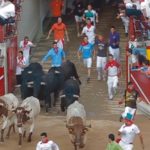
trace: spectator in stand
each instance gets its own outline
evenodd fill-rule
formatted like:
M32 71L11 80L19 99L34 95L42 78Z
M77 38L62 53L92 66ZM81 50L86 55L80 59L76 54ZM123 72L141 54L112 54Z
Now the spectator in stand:
M125 36L128 37L129 21L129 18L126 14L125 9L121 9L120 7L119 12L118 16L117 14L117 19L121 18L123 24L125 28Z
M92 10L92 6L90 3L87 7L87 10L85 10L83 15L83 19L85 22L87 18L90 18L91 21L94 26L96 27L96 23L100 22L99 21L98 18L98 14L93 8Z
M57 144L51 140L48 139L47 134L48 133L45 132L41 133L40 137L41 135L41 141L40 141L37 143L36 150L59 150L59 148Z
M129 112L131 114L133 118L130 119L133 119L134 117L136 112L137 106L137 101L140 101L140 97L138 91L137 93L137 89L136 91L134 85L132 82L129 82L127 88L124 93L124 97L120 102L119 100L119 104L121 104L125 103L125 110L122 114L120 120L121 121L123 117L124 119Z
M15 5L9 1L5 0L0 0L0 25L4 25L10 23L14 23L15 21Z
M135 56L132 52L132 49L129 49L127 52L128 59L128 63L131 70L138 69L138 59L136 54Z
M144 150L144 144L142 135L139 128L138 127L138 126L133 123L132 118L133 118L131 114L129 113L128 113L125 118L124 121L125 122L118 131L118 137L119 135L118 139L120 139L120 141L118 140L116 141L119 141L119 144L122 148L124 150L133 150L133 143L136 136L137 135L138 135L141 143L142 149Z
M20 87L22 80L21 78L22 72L26 66L26 61L24 55L23 57L23 53L24 52L20 51L18 53L17 59L16 72L16 79L17 83L16 87Z
M54 23L49 31L48 35L46 39L50 39L49 38L52 32L54 32L54 40L57 41L57 46L62 49L63 49L64 45L64 41L65 37L64 37L66 33L67 42L68 41L69 43L69 38L66 26L62 21L62 19L63 18L59 17L58 16L57 23Z
M106 150L122 150L122 149L119 144L115 142L115 138L114 134L109 134L108 137L109 143L107 145Z
M74 8L75 22L76 22L77 34L78 38L80 35L80 26L82 22L82 18L84 10L84 6L82 1L80 0L75 0L73 3Z
M108 62L106 63L105 70L107 74L108 77L107 78L108 92L109 100L113 100L113 99L117 92L118 83L119 81L118 76L120 73L120 66L116 60L115 61L112 54L109 54L108 58Z
M142 64L142 65L140 69L142 73L146 73L148 70L149 64L149 60L145 59Z
M97 51L97 57L96 61L97 75L98 73L97 79L99 80L104 79L102 80L106 80L106 75L104 70L107 60L107 44L104 40L104 37L102 35L98 35L98 38L96 38L96 42L95 43Z
M87 23L85 27L84 25L81 35L81 36L86 35L88 38L88 42L92 44L94 48L95 40L95 27L93 26L90 18L88 18L86 22Z
M82 54L83 62L85 66L87 69L88 77L87 78L87 82L91 81L90 80L91 73L92 61L93 47L93 45L92 44L88 42L88 37L86 36L84 36L83 41L80 46L77 53L78 59L80 59L80 55Z
M118 32L117 33L115 28L113 25L110 30L109 39L109 53L113 55L114 59L118 62L120 62L120 51L119 46L120 38L120 34Z
M130 49L137 48L137 38L136 40L135 35L131 35L130 39L128 43L128 48Z
M65 61L65 54L64 50L60 48L57 46L57 42L55 40L53 43L53 48L50 49L47 54L43 57L42 62L42 63L46 61L48 61L46 60L50 57L52 61L51 62L51 67L54 69L55 73L58 73L57 70L58 72L61 68L62 62Z
M26 65L29 65L30 54L31 52L31 47L35 47L37 46L30 41L29 42L29 38L26 36L25 36L23 41L20 42L20 47L23 52L23 56L24 56L26 61Z

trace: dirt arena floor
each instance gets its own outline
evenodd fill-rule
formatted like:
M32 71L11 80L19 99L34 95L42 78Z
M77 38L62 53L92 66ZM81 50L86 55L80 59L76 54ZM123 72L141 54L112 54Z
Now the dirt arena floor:
M33 135L33 139L31 143L27 143L26 139L24 139L22 147L19 147L17 144L18 138L18 134L16 133L12 133L10 139L6 139L4 143L0 145L0 150L34 150L36 146L36 145L40 138L39 134L43 131L46 131L48 134L50 139L54 140L59 146L61 150L72 150L74 149L69 139L68 132L65 126L65 117L63 116L55 116L49 117L51 116L43 114L37 119L36 123L36 127L35 131ZM122 123L118 122L117 117L119 116L108 116L103 120L88 120L88 123L91 123L92 127L88 132L87 137L87 142L85 148L82 150L105 150L105 149L107 142L107 134L109 133L113 133L117 134L117 131L119 127L120 127ZM145 150L150 150L150 134L149 129L150 120L142 115L138 115L136 118L137 122L136 122L139 126L142 132L144 139L145 146ZM138 136L135 141L135 145L134 149L137 150L141 150L139 139Z

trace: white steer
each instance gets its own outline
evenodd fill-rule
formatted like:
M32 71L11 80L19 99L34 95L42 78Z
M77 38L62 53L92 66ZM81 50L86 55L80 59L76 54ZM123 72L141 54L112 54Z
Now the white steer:
M38 99L32 96L30 97L29 97L23 100L22 104L15 110L17 118L17 124L19 132L19 140L18 144L21 145L22 145L22 136L25 137L26 135L26 131L25 127L28 125L30 125L30 129L28 138L28 142L31 142L31 138L34 128L35 124L35 120L39 114L40 112L40 104ZM24 133L23 131L24 128Z
M2 121L1 136L0 141L3 142L4 142L4 131L6 127L12 127L10 126L14 125L16 117L16 116L13 111L18 107L19 103L18 99L17 98L14 94L10 93L3 96L0 96L0 117L2 117ZM9 138L10 130L11 128L9 128L7 135Z

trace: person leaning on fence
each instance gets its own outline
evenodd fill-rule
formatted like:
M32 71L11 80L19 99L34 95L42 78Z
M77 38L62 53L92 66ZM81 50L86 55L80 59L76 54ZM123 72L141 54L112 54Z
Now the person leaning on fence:
M37 143L36 150L59 150L59 148L57 144L51 140L48 139L47 134L48 133L45 132L41 133L40 137L41 135L41 140Z

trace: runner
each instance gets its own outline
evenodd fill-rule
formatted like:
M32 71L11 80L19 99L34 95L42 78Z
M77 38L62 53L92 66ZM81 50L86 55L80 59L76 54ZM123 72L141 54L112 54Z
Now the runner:
M119 83L118 78L118 76L120 72L120 66L116 60L115 61L112 54L109 54L108 62L106 63L105 70L107 73L108 77L107 81L108 89L109 100L113 100L114 97L117 91L118 81Z
M54 23L49 31L48 35L46 39L50 39L49 38L53 30L54 32L54 40L57 41L57 46L62 49L63 49L64 45L64 40L65 36L64 38L65 34L66 34L67 41L69 41L69 38L66 26L62 21L62 18L60 17L58 17L57 23Z
M83 19L85 22L87 18L90 18L92 23L96 29L96 23L100 22L99 21L98 18L98 14L93 8L92 10L92 6L90 3L87 7L87 10L85 10L83 15Z
M95 41L95 28L92 24L90 18L88 18L86 22L87 22L87 24L83 29L81 35L81 36L86 35L88 38L88 42L92 44L94 47Z
M85 66L87 69L88 77L87 78L87 82L91 81L90 80L91 73L92 61L93 46L92 44L88 42L88 38L86 35L83 39L83 41L80 46L77 53L78 59L80 59L80 55L82 54L83 62Z
M29 38L26 36L25 36L23 41L20 42L20 47L23 52L23 56L24 56L26 61L26 65L29 65L30 56L31 50L30 52L31 48L31 47L35 47L37 46L30 41L29 42Z
M96 44L95 42L97 49L97 58L96 62L97 72L98 76L97 77L98 80L102 80L100 79L106 80L106 75L104 69L106 64L107 58L107 45L105 41L104 42L104 37L102 35L98 35L98 38L96 40Z
M84 6L82 1L80 0L75 0L73 3L74 8L75 22L76 22L77 34L78 38L80 35L80 26L82 22L82 18L84 10Z

